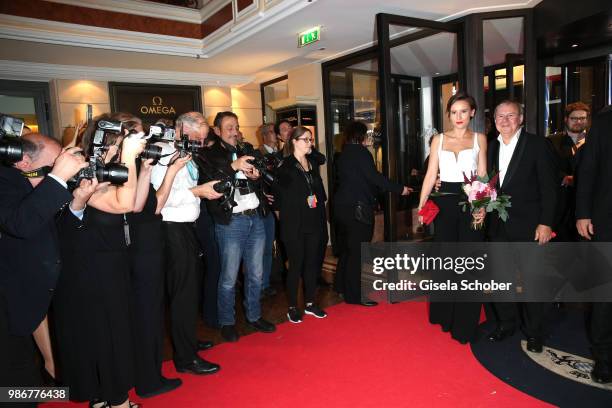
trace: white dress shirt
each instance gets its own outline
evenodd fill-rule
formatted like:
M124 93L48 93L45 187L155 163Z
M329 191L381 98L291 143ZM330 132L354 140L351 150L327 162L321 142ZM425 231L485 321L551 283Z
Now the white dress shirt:
M249 194L241 195L238 189L234 189L234 201L238 204L232 209L232 213L239 213L248 210L255 209L259 207L259 200L255 192ZM247 179L246 175L242 171L238 171L235 175L235 179ZM232 153L232 160L238 159L236 153Z
M263 144L263 146L267 153L270 154L275 153L277 151L276 148L271 147L265 144Z
M200 210L200 198L196 196L189 190L197 185L198 177L197 166L191 161L177 172L167 200L161 211L163 221L178 222L195 222L199 216ZM153 166L151 177L151 183L157 191L163 182L167 169L167 165L176 149L171 145L167 143L158 143L157 145L162 147L162 155L169 155L160 159L157 165Z
M500 186L503 185L504 179L506 175L508 168L519 139L522 128L519 128L517 132L513 135L509 143L505 144L501 135L498 136L498 140L500 145L499 152L499 174Z

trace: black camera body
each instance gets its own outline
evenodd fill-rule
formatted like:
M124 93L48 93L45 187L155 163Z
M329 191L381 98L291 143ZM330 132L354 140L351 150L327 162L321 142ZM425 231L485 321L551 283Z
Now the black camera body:
M15 163L21 161L23 158L23 145L19 137L21 137L24 126L24 121L22 120L8 115L0 114L0 161L5 161L9 163Z
M198 152L204 146L200 141L190 140L187 135L183 134L180 139L175 141L175 147L179 153L180 158L185 157L189 154L193 154Z
M268 161L259 150L254 149L254 147L249 143L240 143L236 146L237 148L237 157L247 156L251 156L255 158L246 161L255 167L259 172L263 178L265 182L271 185L275 182L275 178L269 166L269 162Z
M92 142L92 151L89 158L88 167L81 169L78 174L68 181L77 187L81 179L91 179L95 178L100 182L109 182L114 185L122 185L128 180L128 168L117 163L111 163L105 164L103 158L103 154L108 148L106 145L106 134L123 134L124 127L122 122L103 120L99 120L97 126Z

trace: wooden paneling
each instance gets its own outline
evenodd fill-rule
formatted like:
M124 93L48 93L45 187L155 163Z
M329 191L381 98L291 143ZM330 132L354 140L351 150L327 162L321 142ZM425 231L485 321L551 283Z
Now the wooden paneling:
M238 12L240 12L246 8L254 3L254 0L237 0Z
M201 28L202 34L202 38L204 38L212 33L233 19L232 12L232 3L228 3L227 5L222 8L209 18L203 22Z

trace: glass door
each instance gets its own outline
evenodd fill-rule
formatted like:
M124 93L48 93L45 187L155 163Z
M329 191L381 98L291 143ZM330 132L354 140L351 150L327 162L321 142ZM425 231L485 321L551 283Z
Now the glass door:
M24 120L25 130L52 136L50 133L51 127L49 121L48 109L49 105L49 96L48 83L0 80L0 112L6 114L19 118Z
M385 194L384 241L411 240L427 238L425 232L417 222L417 211L419 188L424 172L423 164L429 152L429 145L440 109L441 100L435 100L439 93L434 89L438 83L435 78L451 78L441 86L443 98L449 98L452 93L461 87L460 79L464 77L462 59L459 45L462 26L458 24L437 22L380 13L377 17L378 49L378 68L381 81L379 89L381 112L381 129L383 173L392 180L415 186L415 193L406 198L391 194ZM411 122L406 122L406 113L414 118Z

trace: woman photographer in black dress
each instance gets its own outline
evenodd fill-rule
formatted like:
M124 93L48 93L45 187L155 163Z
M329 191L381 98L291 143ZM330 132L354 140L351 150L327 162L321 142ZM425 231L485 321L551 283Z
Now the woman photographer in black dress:
M366 306L376 306L376 301L367 300L362 302L361 295L361 278L360 274L361 250L361 242L371 242L374 229L374 207L376 202L375 197L381 191L388 191L407 196L413 189L391 181L377 171L372 155L366 147L372 144L371 138L367 136L367 126L361 122L355 121L348 123L344 130L345 144L336 165L339 186L334 198L334 213L336 221L336 238L339 248L339 258L337 267L335 287L338 292L343 294L345 302L351 304L360 304Z

